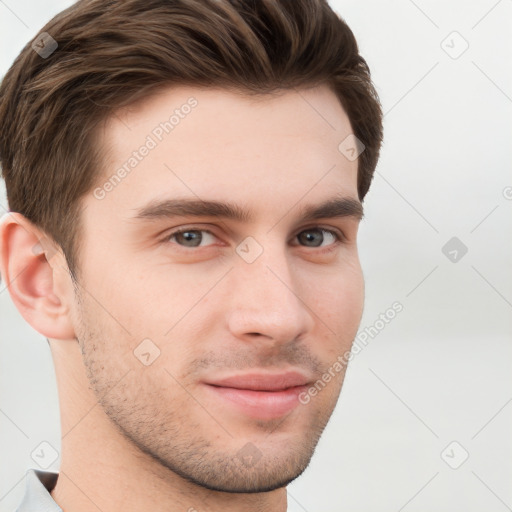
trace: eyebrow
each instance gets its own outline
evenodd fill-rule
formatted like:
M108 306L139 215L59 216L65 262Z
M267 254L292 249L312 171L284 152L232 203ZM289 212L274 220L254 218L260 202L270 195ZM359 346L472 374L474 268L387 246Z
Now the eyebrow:
M238 205L230 202L222 202L214 200L203 200L192 198L182 198L176 199L154 200L136 211L134 219L141 220L156 220L182 216L193 217L217 217L246 223L252 222L254 218L252 212L244 209ZM363 206L359 201L351 197L341 197L337 196L316 205L307 205L300 208L299 215L303 221L308 221L329 218L352 217L358 220L363 218Z

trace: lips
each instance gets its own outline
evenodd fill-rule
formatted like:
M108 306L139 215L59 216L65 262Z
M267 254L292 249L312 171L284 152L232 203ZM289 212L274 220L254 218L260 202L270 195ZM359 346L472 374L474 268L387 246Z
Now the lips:
M237 412L255 419L266 420L275 419L292 412L299 404L298 396L301 392L305 391L311 380L300 372L292 371L277 374L263 373L254 373L230 376L210 381L204 383L207 391L214 399L225 407L233 409Z
M298 386L303 386L308 384L308 378L297 372L288 372L279 374L270 374L254 373L228 377L218 380L207 382L211 385L236 389L241 389L259 391L279 391Z

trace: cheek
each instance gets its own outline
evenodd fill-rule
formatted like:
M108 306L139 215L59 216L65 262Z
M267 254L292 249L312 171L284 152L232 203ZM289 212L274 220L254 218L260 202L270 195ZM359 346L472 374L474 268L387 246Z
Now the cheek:
M159 345L164 343L192 319L201 318L215 293L210 293L225 274L227 267L219 266L213 268L203 267L182 269L175 265L150 265L136 259L131 264L127 261L108 272L91 276L89 286L105 311L98 311L99 315L107 316L106 321L122 327L119 332L125 338L129 335L135 340L150 338ZM193 322L192 328L199 324Z
M309 290L308 300L316 314L318 322L323 322L331 334L335 334L338 339L351 342L356 334L362 315L364 299L364 281L359 264L354 264L345 268L338 273L334 274L329 278L319 281L315 287Z

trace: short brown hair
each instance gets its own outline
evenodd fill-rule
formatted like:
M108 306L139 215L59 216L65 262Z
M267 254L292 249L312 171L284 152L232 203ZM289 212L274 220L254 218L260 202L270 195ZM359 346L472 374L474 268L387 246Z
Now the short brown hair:
M148 95L163 86L181 85L224 86L250 93L269 93L283 89L326 84L332 88L348 115L354 135L366 146L358 161L358 192L361 202L369 188L378 159L383 136L381 107L366 61L361 57L352 31L324 0L81 0L53 18L41 31L50 35L59 44L54 52L44 58L34 50L35 38L26 45L5 76L0 87L0 164L6 184L9 208L22 214L52 238L62 248L73 277L78 261L80 199L93 188L101 168L101 145L95 139L98 125L116 110Z

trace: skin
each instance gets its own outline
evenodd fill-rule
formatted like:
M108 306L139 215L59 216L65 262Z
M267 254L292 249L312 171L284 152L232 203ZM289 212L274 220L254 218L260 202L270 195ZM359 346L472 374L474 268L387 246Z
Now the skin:
M7 214L1 225L2 273L13 300L24 318L50 341L58 383L62 426L61 472L52 496L65 511L79 512L100 509L106 511L286 511L286 485L304 471L339 396L345 371L341 371L306 405L299 405L278 418L253 418L217 395L204 381L251 372L276 373L296 368L313 384L352 344L363 312L364 286L357 249L358 216L336 217L304 222L299 211L303 206L320 204L336 195L357 200L357 161L348 161L337 147L352 131L348 117L333 92L325 86L255 98L221 89L204 89L183 86L167 89L109 118L101 135L105 150L103 184L168 114L194 96L198 104L133 170L100 201L92 192L83 198L79 280L73 284L63 255L39 230L18 213ZM215 216L134 219L135 212L152 200L187 197L233 202L254 214L250 223ZM248 236L256 240L263 252L250 264L235 251ZM152 340L145 350L158 358L145 366L133 353L144 339ZM181 237L169 237L172 230L185 227L193 231L199 247ZM318 227L343 234L341 241ZM43 249L32 251L39 239Z

